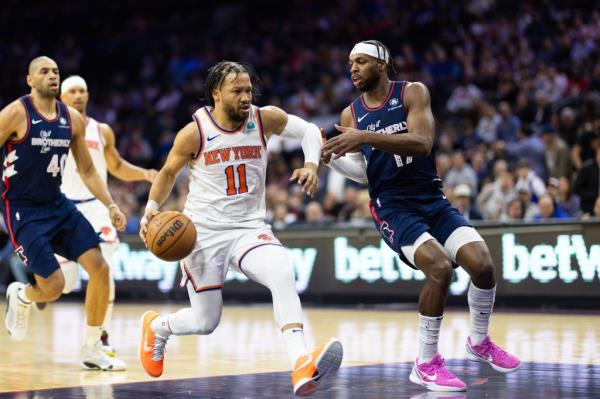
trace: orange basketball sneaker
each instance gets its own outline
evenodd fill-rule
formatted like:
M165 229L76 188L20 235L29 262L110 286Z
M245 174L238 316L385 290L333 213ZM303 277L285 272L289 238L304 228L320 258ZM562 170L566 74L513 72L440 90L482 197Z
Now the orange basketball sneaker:
M163 364L165 348L168 338L161 337L155 334L151 327L151 322L160 315L153 311L147 311L142 316L141 320L142 330L139 351L139 357L143 367L148 374L153 377L160 377L163 372Z
M308 396L314 393L320 383L334 375L340 366L343 356L343 348L341 342L333 337L329 342L309 353L298 358L294 369L291 375L294 394L298 396Z

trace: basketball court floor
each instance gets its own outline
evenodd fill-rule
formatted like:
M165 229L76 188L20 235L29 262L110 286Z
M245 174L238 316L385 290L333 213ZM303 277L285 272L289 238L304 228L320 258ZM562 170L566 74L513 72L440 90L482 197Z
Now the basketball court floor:
M111 342L128 365L127 372L80 371L77 360L83 337L84 315L82 303L65 301L49 305L44 312L32 311L27 339L22 342L11 341L4 328L0 329L0 398L84 398L88 399L135 398L291 398L290 366L281 336L275 327L270 305L242 306L225 306L220 327L210 336L173 337L167 347L164 375L158 379L149 378L138 363L139 316L146 310L153 309L162 312L172 312L180 305L119 304L115 307ZM447 312L442 327L440 349L452 370L469 385L465 393L433 393L409 382L408 378L418 347L416 310L383 310L344 308L310 308L305 308L306 336L311 348L336 335L344 344L345 356L338 376L327 390L317 392L313 398L365 399L374 398L545 398L600 398L600 314L585 313L579 314L510 313L496 312L492 319L492 334L497 343L521 357L525 364L517 372L506 375L494 372L489 366L465 360L464 343L468 333L468 314L466 310Z

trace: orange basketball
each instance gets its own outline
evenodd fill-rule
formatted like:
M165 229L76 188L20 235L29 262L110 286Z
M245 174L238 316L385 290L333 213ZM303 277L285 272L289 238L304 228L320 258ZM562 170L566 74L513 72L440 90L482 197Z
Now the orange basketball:
M165 211L151 218L147 226L146 240L148 247L153 254L159 258L166 261L176 261L184 258L191 253L195 245L196 239L196 230L190 219L185 215L177 211Z

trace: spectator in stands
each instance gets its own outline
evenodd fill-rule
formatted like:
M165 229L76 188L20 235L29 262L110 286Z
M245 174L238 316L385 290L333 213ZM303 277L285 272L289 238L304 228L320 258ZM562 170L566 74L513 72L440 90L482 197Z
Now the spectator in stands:
M517 189L518 200L519 199L523 205L524 212L523 215L523 220L528 221L533 220L535 216L539 213L539 209L537 204L532 201L533 195L526 186L523 186Z
M486 160L486 152L483 150L478 150L472 154L471 160L471 164L476 177L477 185L477 189L473 192L479 192L479 191L483 184L488 182L491 180L486 180L489 176L489 171L488 166Z
M494 181L494 182L486 184L477 198L477 204L479 209L487 220L497 220L503 212L505 212L509 200L515 197L516 192L514 186L514 178L512 173L506 170L502 171L499 167L499 173Z
M563 176L558 179L558 196L555 200L557 204L561 206L571 217L579 217L581 214L580 200L579 196L573 193L571 187L571 182L569 178Z
M597 146L595 158L590 159L584 162L577 176L574 186L574 192L581 198L581 208L583 213L588 215L592 214L595 202L600 195L600 146Z
M452 204L459 212L462 215L468 220L481 220L484 218L482 216L476 208L477 207L472 206L472 192L471 187L467 184L459 184L454 187L453 191L453 195Z
M527 160L529 166L536 176L544 180L546 179L546 164L544 152L544 143L539 136L535 135L531 127L532 126L521 126L519 130L518 141L511 143L506 143L505 150L506 155L512 160ZM504 142L497 142L498 147L502 148Z
M354 186L348 186L345 190L345 204L341 208L337 216L337 221L343 222L348 221L352 218L352 216L358 207L358 196L359 190Z
M358 192L357 199L357 207L352 215L351 220L352 223L356 224L368 222L369 223L371 222L372 218L370 207L370 197L367 189L363 189Z
M441 152L436 155L436 159L435 163L438 177L439 177L444 181L448 172L450 169L451 165L450 158L448 154L443 152Z
M518 117L522 124L530 124L534 121L535 113L535 108L533 104L530 100L527 94L522 91L518 95L516 100L515 111L515 115Z
M544 92L538 92L534 95L536 99L534 109L534 116L533 121L535 125L540 126L544 124L550 123L551 117L551 108L546 95Z
M477 136L481 138L485 142L489 144L496 140L496 133L497 127L500 123L501 119L500 115L497 113L495 107L486 101L482 101L479 106L479 110L480 116L479 120L477 124L476 131Z
M546 187L544 182L530 167L529 161L525 159L521 159L517 164L516 174L517 176L517 181L515 185L516 189L519 190L523 188L533 195L532 201L535 202L546 192Z
M472 110L478 102L483 96L481 91L466 75L462 83L454 88L450 97L447 102L446 108L449 112L453 113L466 112Z
M506 101L502 101L499 106L499 111L501 119L497 126L496 133L497 139L506 143L512 143L517 141L517 135L521 124L517 116L512 113L510 104Z
M445 184L450 187L454 187L459 184L467 184L474 192L477 188L477 179L472 167L466 162L465 157L462 151L455 151L452 155L452 166L446 175L445 180Z
M304 219L306 223L321 224L330 221L330 219L326 218L323 211L321 204L315 201L311 201L306 205L305 212L305 217Z
M538 202L539 212L534 216L534 220L562 219L566 219L570 217L563 211L559 208L555 206L554 199L549 194L545 194L540 197Z
M524 210L525 206L521 200L517 198L513 198L508 204L507 209L503 213L500 218L501 221L511 222L518 221L523 221L524 217Z
M578 135L578 127L576 119L576 114L572 107L566 107L561 110L559 120L559 135L570 147L574 144L577 139Z
M572 148L571 155L572 162L576 170L581 169L584 163L588 160L594 158L596 150L600 145L600 115L594 123L585 123L583 131Z
M279 203L281 204L276 205L273 214L273 218L271 222L274 229L283 229L292 223L296 222L296 216L288 212L287 204L283 203Z
M541 135L544 145L544 151L545 163L548 174L548 177L558 178L572 175L571 174L571 157L569 148L563 139L559 137L552 125L547 124L542 127Z

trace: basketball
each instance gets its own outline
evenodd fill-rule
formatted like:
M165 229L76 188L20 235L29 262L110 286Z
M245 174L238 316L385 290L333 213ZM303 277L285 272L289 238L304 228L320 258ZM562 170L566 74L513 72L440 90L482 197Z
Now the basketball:
M148 247L153 254L159 258L166 261L176 261L184 258L192 252L196 241L196 231L194 225L188 217L182 213L177 211L165 211L151 218L147 227L146 240Z

